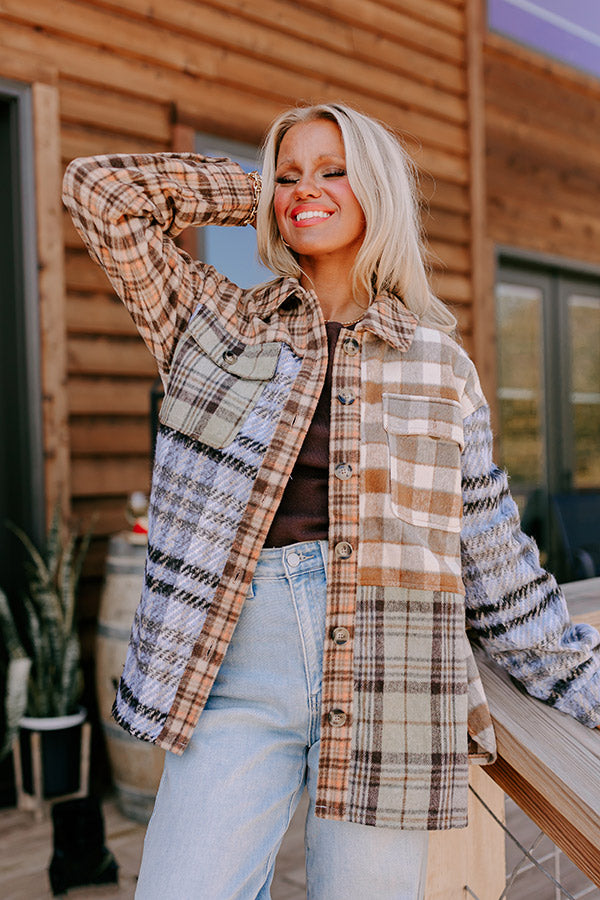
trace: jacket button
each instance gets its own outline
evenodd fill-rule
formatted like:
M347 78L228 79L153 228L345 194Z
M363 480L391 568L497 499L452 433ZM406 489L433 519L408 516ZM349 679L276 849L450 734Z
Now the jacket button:
M337 398L340 403L344 405L351 405L355 400L355 394L353 390L349 389L343 389L338 393Z
M347 718L346 714L343 710L339 709L332 709L328 714L328 720L329 724L335 727L339 727L344 725Z
M347 559L351 556L353 552L353 548L350 543L345 541L341 541L336 544L334 550L335 556L339 559Z
M228 350L223 352L222 356L222 360L224 364L229 365L233 364L237 359L237 355L233 350Z
M352 475L352 468L350 464L344 463L340 463L334 468L334 473L337 478L341 480L345 480L349 479Z
M343 645L347 643L350 639L350 632L346 627L338 626L333 628L331 634L332 639L336 645Z
M343 349L347 355L352 356L356 355L359 352L360 346L358 342L355 338L346 338L343 342Z

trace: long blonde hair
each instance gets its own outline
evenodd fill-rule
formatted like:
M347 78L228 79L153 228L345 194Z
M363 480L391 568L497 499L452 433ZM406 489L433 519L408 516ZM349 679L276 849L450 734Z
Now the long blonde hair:
M415 167L393 133L383 124L343 104L334 103L293 108L281 114L273 123L263 143L263 188L257 214L258 252L263 263L276 274L300 277L302 271L294 254L282 241L275 215L273 203L277 157L282 139L288 130L297 124L322 119L333 121L340 129L345 149L348 181L365 215L366 226L364 239L353 266L352 281L354 290L372 298L384 289L398 295L406 307L416 314L420 321L449 333L456 329L456 320L448 308L433 294L428 281L424 260L424 249L418 212Z

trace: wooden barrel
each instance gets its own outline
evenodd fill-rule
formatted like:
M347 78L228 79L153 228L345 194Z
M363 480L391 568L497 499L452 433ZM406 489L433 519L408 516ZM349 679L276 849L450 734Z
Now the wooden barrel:
M144 823L149 820L163 767L164 751L130 736L111 718L111 710L125 659L133 617L139 601L143 582L146 547L146 540L137 535L124 532L110 537L99 616L97 642L96 677L99 708L120 809L128 817Z

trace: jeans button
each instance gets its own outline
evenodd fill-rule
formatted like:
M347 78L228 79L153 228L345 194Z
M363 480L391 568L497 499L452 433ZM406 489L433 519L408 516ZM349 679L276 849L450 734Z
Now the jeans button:
M332 639L336 645L343 645L347 643L350 639L350 632L346 627L338 626L333 628L331 634Z
M347 717L345 712L340 709L332 709L328 714L328 723L334 727L339 727L343 726L346 722Z
M293 550L286 555L286 560L289 566L293 568L297 566L301 560L299 554Z
M349 542L345 541L341 541L336 544L334 550L335 556L339 559L347 559L352 556L353 551L353 547Z

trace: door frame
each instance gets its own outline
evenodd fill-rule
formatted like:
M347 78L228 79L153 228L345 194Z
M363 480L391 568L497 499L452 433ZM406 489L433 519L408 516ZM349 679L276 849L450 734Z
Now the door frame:
M10 84L29 106L27 139L30 150L27 165L29 181L27 192L27 233L23 242L28 254L27 269L29 273L28 308L30 341L37 335L36 353L28 354L32 358L37 357L36 369L28 373L31 394L37 394L36 442L42 453L35 493L38 505L36 513L42 532L50 521L54 507L58 504L66 517L70 515L70 455L68 421L66 319L63 222L63 207L61 197L62 172L58 71L55 64L34 53L25 55L0 41L0 78L5 86Z

